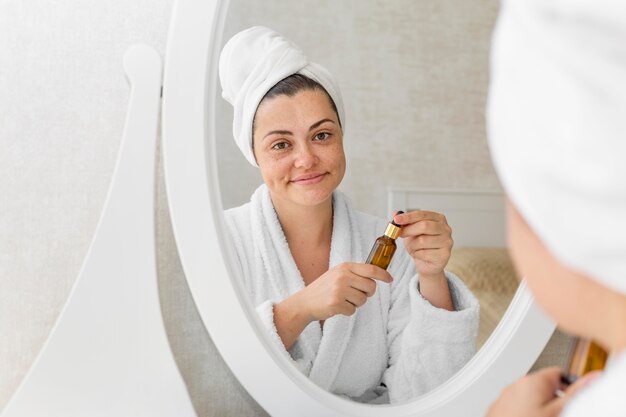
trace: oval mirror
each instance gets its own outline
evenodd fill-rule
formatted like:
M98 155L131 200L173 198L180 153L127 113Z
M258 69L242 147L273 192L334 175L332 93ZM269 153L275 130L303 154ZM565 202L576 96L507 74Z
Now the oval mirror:
M233 265L233 250L225 233L223 209L244 203L261 180L256 169L248 165L230 140L231 108L221 100L217 79L217 58L226 39L239 30L259 23L274 28L297 42L315 60L322 61L339 78L349 115L346 137L348 173L341 186L359 209L385 218L392 208L425 209L444 212L453 228L457 247L447 268L469 281L473 264L494 257L474 247L502 245L502 223L487 227L502 196L483 189L497 186L489 161L484 136L483 112L487 78L485 42L492 27L483 24L495 16L494 2L480 1L467 6L476 16L461 14L451 2L342 2L312 3L234 1L227 20L228 1L177 0L169 35L164 84L163 123L165 174L174 231L184 271L200 315L218 349L240 382L268 413L275 415L427 416L482 415L503 386L528 371L555 327L537 308L522 283L507 308L507 297L481 302L483 316L487 307L497 312L481 327L478 352L460 371L437 388L408 402L391 405L375 405L352 402L323 390L298 371L268 336ZM382 161L396 161L381 176L367 174ZM470 287L476 294L484 289L484 277L480 275ZM467 191L473 187L483 191Z

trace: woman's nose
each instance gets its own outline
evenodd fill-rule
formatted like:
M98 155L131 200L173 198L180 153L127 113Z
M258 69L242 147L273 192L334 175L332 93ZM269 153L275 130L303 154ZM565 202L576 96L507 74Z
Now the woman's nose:
M302 168L306 169L310 168L316 164L318 160L317 156L312 148L313 147L309 144L299 146L297 152L296 156L295 165L298 168Z

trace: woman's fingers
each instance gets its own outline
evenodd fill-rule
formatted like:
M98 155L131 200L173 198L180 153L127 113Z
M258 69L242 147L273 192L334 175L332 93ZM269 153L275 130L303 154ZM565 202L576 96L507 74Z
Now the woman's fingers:
M355 263L345 263L336 267L338 271L338 275L335 281L335 289L330 304L334 306L335 314L350 315L354 314L358 308L366 303L368 298L374 295L377 287L376 280L387 282L391 282L393 277L385 270L374 265Z
M400 233L400 237L407 237L425 235L440 235L444 234L449 233L447 223L437 221L433 220L424 220L413 223L410 223L402 226Z
M394 221L401 226L400 237L406 238L415 236L428 235L451 235L451 230L444 215L434 212L421 210L406 213L394 215Z
M413 259L418 273L427 275L438 274L444 269L450 257L453 245L452 231L444 215L434 212L421 210L400 214L396 214L393 219L403 227L399 235L404 239L404 245L406 250Z
M563 399L555 396L555 390L559 388L560 374L561 370L556 367L552 367L527 375L505 388L499 397L492 405L487 415L489 417L555 417L559 415L563 407L564 403Z
M402 226L417 222L426 220L437 221L441 221L445 220L445 216L439 213L430 211L422 210L413 211L394 215L394 222Z
M560 383L560 369L549 368L551 373L555 373L559 371L559 382L553 382L554 375L550 375L551 379L549 383L558 385L557 386L554 391L553 397L548 399L546 407L548 411L548 415L557 415L563 408L566 402L570 400L574 396L582 389L588 386L593 381L601 375L603 371L592 371L581 377L577 381L566 388L563 388Z
M356 312L357 308L358 307L346 300L339 307L337 314L341 314L346 316L350 316L354 314Z
M355 275L364 278L382 281L388 283L392 283L393 279L389 273L385 270L375 265L362 263L348 263L346 267Z
M531 385L534 396L539 404L545 404L553 400L554 400L554 393L560 385L560 381L561 369L558 367L548 367L550 368L545 368L526 376L525 378L529 379L529 385Z
M433 249L452 248L453 244L451 236L447 235L439 235L435 236L423 235L418 236L405 238L404 244L407 251L411 254L419 250L428 249Z
M356 309L367 302L367 298L375 294L377 286L376 280L390 283L392 279L388 272L374 265L355 263L343 263L332 268L310 284L304 288L313 312L311 316L318 320L324 320L337 314L350 315L354 314Z
M566 399L571 397L575 395L582 389L588 385L602 374L602 371L598 370L590 372L579 378L572 384L562 391Z
M347 301L356 307L362 306L367 300L368 296L363 292L357 289L351 288L345 293L345 300Z
M370 297L374 295L376 291L377 286L376 281L370 278L360 276L355 274L351 277L350 284L349 282L350 287L363 293L368 297Z

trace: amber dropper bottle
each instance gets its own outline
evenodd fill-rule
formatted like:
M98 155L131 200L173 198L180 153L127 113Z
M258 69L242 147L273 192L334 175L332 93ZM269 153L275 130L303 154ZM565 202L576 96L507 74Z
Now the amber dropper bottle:
M566 386L573 384L579 378L591 371L604 369L608 358L608 353L601 347L591 340L577 337L574 337L571 343L567 361L563 370L561 378L561 382Z
M388 223L387 227L383 235L377 238L373 246L367 259L366 263L375 265L386 270L390 263L397 247L395 241L399 235L401 230L401 226L397 224L392 220L392 221ZM399 211L395 214L402 214L402 211Z

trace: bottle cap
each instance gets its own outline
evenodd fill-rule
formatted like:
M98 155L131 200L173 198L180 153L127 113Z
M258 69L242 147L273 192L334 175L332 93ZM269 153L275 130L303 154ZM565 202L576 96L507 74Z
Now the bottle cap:
M400 233L401 229L401 227L397 225L393 222L389 222L385 231L384 234L385 235L392 239L397 239Z
M399 235L401 230L401 226L397 224L392 220L388 225L384 233L384 235L396 240ZM401 211L397 211L396 214L402 214L405 212Z

